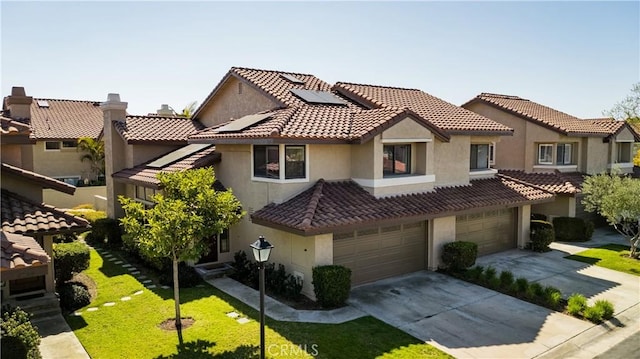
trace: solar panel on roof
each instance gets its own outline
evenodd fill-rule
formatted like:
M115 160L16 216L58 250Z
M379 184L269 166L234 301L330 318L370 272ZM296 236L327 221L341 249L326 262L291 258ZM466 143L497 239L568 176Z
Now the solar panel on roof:
M157 168L161 168L178 161L193 154L197 152L205 149L214 145L210 144L191 144L174 151L167 154L155 160L147 165L147 167Z
M345 101L337 97L333 94L329 92L325 91L318 91L302 89L289 89L292 93L303 100L308 103L325 104L346 105Z
M227 132L231 132L240 131L259 122L264 120L273 115L273 111L269 113L249 115L245 116L215 130L214 133Z
M47 107L48 109L49 105L47 100L37 100L37 103L39 107Z
M305 82L292 75L285 74L281 74L280 76L285 79L295 84L304 84Z

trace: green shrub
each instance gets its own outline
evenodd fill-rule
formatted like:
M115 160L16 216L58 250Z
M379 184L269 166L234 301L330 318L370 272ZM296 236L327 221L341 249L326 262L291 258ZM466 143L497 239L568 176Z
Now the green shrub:
M298 278L286 272L286 267L279 263L276 270L276 263L267 263L265 266L265 283L267 291L274 294L283 296L288 299L295 300L300 299L300 294L302 290L303 282ZM232 265L234 272L231 277L240 282L255 289L259 289L259 280L257 263L250 261L244 251L239 251L234 254L234 261Z
M60 301L60 305L63 310L70 312L74 311L90 304L91 298L90 294L86 286L81 283L75 282L68 282L59 286L58 290Z
M548 308L555 309L559 307L562 296L560 290L552 286L548 286L544 288L544 303Z
M553 227L551 223L545 221L537 220L532 220L530 224L530 228L531 250L538 252L545 252L550 250L549 246L555 239L555 235Z
M123 232L118 220L107 218L100 218L92 222L92 231L87 236L86 241L94 243L104 245L111 248L121 248L123 245L122 236Z
M454 242L446 243L443 248L442 259L443 263L447 269L454 271L461 271L474 265L477 257L477 244L472 242L458 241Z
M593 224L587 224L588 222L580 218L568 217L557 217L553 219L553 224L555 231L555 236L558 241L586 241L590 239L593 232Z
M88 204L81 204L74 207L73 206L73 210L84 209L94 210L94 208L92 204L86 203Z
M525 295L528 290L529 286L529 283L527 279L522 277L520 277L515 280L514 287L514 291L519 295Z
M534 282L530 283L528 288L525 294L526 298L533 302L538 303L544 303L544 297L545 293L544 288L540 283Z
M32 325L29 314L18 307L14 309L6 305L2 307L2 312L0 324L0 354L2 358L16 358L39 359L41 356L38 346L40 342L40 337L37 331L37 328Z
M479 282L479 280L481 277L484 270L485 269L481 266L475 266L465 271L464 276L465 279L471 282L475 283Z
M577 316L581 315L587 306L587 302L586 298L582 295L577 293L571 295L568 299L567 307L567 311L570 315Z
M591 239L595 229L595 223L589 220L585 220L585 235L584 235L586 240L590 240Z
M508 271L502 271L500 275L500 286L507 291L510 290L513 285L514 281L514 276L512 272Z
M484 272L483 275L481 279L481 283L489 285L490 282L494 281L497 277L497 273L496 269L490 266L488 266Z
M57 286L71 279L74 273L78 273L88 268L90 263L90 252L88 247L84 243L78 242L71 243L59 243L53 245L54 269Z
M178 266L178 283L180 288L190 288L194 287L201 282L201 278L193 267L189 266L185 262L180 262ZM172 287L174 283L173 280L173 269L172 264L168 269L162 271L159 277L159 283L162 285L171 286Z
M614 307L612 303L606 300L597 300L594 305L595 307L599 307L602 311L603 315L602 316L603 319L607 320L612 318L614 313Z
M601 323L604 314L604 310L602 307L594 306L589 306L584 310L583 314L584 318L594 323Z
M67 211L67 213L75 216L83 218L90 222L92 226L98 220L107 218L106 212L102 211L98 211L91 209L74 209Z
M321 306L327 308L343 306L348 298L351 286L351 270L343 266L334 265L312 267L312 275L315 295L318 302Z
M70 232L72 233L68 233L56 235L53 236L53 243L70 243L76 241L78 238L76 233Z
M548 217L544 214L536 213L532 213L530 217L530 218L533 222L534 220L541 221L547 221L548 219Z

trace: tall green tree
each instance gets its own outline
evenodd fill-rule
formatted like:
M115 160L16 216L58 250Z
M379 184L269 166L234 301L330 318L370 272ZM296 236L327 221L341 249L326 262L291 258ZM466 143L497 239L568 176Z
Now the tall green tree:
M104 175L105 171L105 164L104 141L88 137L83 137L78 139L78 145L77 150L85 153L81 157L81 162L88 161L91 167L91 171L95 178L99 177L100 175Z
M244 214L240 203L230 189L226 191L218 191L214 190L215 174L212 168L203 168L170 173L158 173L162 191L153 198L155 206L146 210L142 204L131 199L120 196L119 200L125 212L125 217L120 220L126 232L125 241L151 257L170 258L173 266L175 313L175 321L180 342L182 342L179 290L178 263L184 261L195 261L208 252L209 246L207 239L239 221Z
M631 177L605 173L587 177L583 184L582 189L584 196L582 203L584 204L586 210L590 212L596 212L603 216L607 221L611 225L630 242L630 256L634 258L638 258L640 254L638 250L640 243L640 179L636 179Z
M640 132L640 82L633 84L630 92L624 99L617 103L609 110L604 112L605 115L610 116L618 120L626 121L638 132ZM635 155L633 160L634 166L640 166L640 145L636 144L634 147Z

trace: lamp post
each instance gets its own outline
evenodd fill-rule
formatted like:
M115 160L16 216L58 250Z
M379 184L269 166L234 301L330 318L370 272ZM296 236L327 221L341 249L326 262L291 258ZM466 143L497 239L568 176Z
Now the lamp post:
M268 261L271 250L274 247L260 235L257 241L250 245L252 249L254 257L258 264L259 272L259 281L260 303L260 358L265 359L265 342L264 319L264 302L265 280L265 263Z

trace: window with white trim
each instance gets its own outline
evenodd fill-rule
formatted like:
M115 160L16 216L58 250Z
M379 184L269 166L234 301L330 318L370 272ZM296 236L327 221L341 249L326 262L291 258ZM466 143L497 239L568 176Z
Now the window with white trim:
M556 148L556 165L566 165L573 164L573 148L572 144L568 143L558 144Z
M253 177L258 178L264 178L280 180L306 179L307 175L307 153L306 145L253 145Z
M411 173L411 144L399 144L395 145L383 145L383 177L399 175L406 175Z
M552 144L539 144L538 147L538 164L543 164L552 165L553 163L553 153L554 145Z

